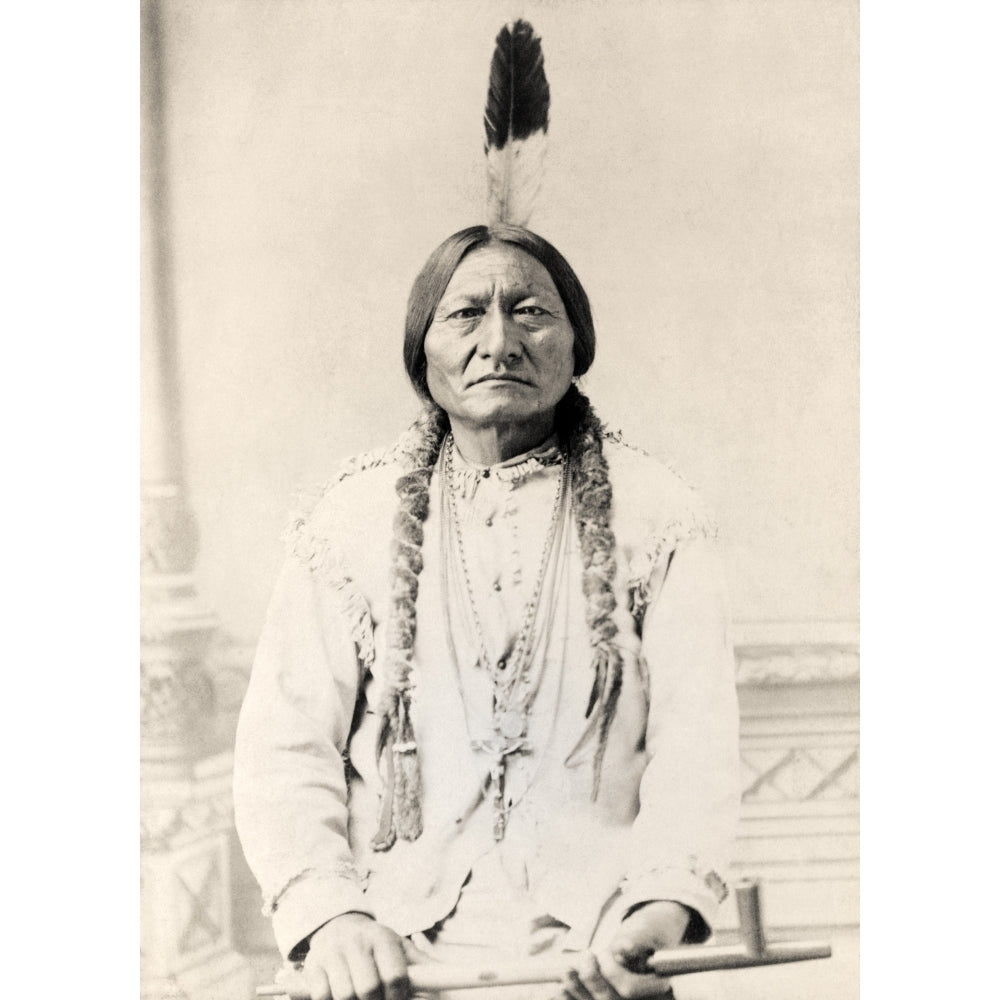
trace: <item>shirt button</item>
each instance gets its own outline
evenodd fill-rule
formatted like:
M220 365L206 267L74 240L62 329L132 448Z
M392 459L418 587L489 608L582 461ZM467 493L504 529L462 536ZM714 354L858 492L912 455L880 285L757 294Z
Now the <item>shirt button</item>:
M494 591L499 592L502 590L500 581L495 581L493 585L493 587Z
M493 520L492 516L490 516L485 519L485 525L488 527L492 526L493 522Z

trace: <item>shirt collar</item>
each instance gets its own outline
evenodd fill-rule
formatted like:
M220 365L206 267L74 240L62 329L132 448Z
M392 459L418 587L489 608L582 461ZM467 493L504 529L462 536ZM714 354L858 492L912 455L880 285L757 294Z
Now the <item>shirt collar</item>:
M456 446L453 451L453 471L463 478L486 479L493 477L502 482L507 482L515 485L534 474L552 466L561 464L564 458L556 432L530 450L501 462L489 466L472 463L463 457Z

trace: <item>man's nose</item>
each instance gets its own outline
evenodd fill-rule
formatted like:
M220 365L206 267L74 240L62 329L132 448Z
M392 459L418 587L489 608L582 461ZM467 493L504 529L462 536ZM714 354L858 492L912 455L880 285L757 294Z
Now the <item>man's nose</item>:
M497 360L506 360L519 356L521 349L520 332L512 316L494 302L486 312L480 324L479 352L482 357Z

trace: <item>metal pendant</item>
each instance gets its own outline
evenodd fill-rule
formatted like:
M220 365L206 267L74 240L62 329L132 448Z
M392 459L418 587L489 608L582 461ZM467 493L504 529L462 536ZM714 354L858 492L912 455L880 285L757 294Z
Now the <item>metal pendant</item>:
M526 731L526 716L523 710L515 708L511 708L504 711L496 721L497 729L505 739L516 739L524 735Z

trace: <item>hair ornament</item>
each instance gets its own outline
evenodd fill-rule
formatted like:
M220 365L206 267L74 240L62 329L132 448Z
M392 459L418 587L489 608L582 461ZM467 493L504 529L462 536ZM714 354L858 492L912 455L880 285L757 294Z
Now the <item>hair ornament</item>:
M484 117L487 167L487 212L489 225L501 222L526 228L541 184L546 147L550 98L540 40L526 21L518 20L511 25L505 25L497 36L491 64L489 86Z

